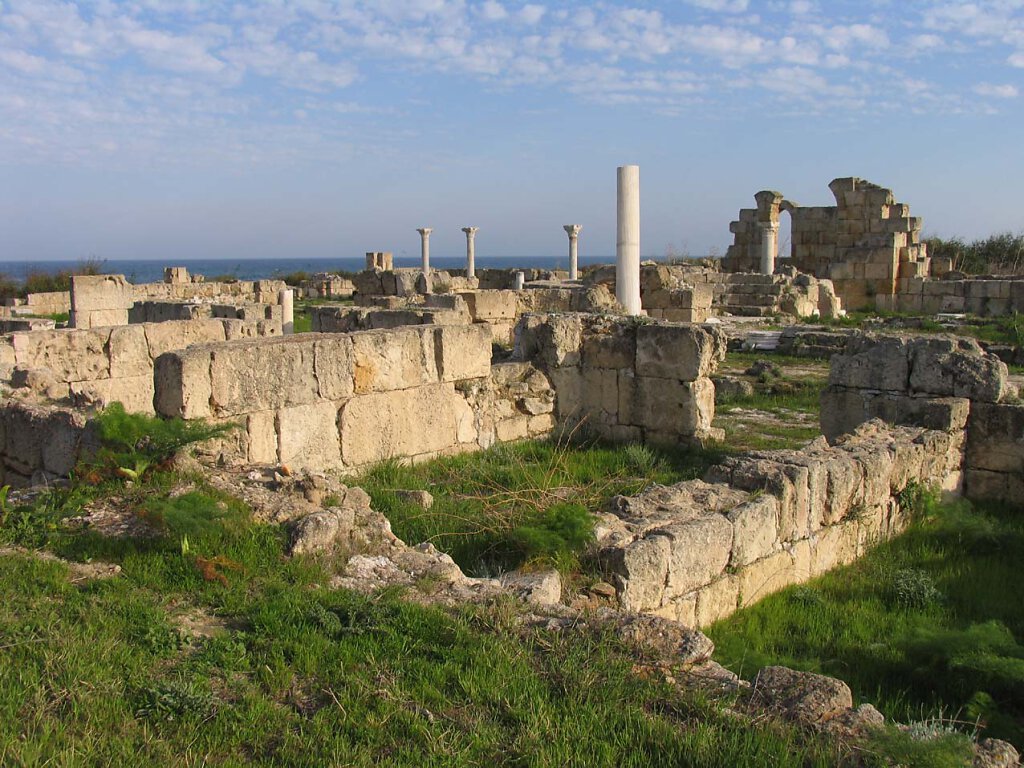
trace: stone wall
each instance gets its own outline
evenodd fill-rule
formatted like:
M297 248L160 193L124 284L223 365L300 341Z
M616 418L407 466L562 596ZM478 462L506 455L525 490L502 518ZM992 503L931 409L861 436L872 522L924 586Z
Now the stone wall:
M0 403L0 485L23 486L46 483L68 475L80 458L96 449L97 441L89 426L87 416L80 411L65 407L30 404L12 400Z
M124 325L128 324L128 312L133 303L133 286L121 275L81 275L71 277L70 303L71 302L69 327L83 329Z
M966 445L962 477L964 494L971 499L997 499L1019 503L1024 497L1024 408L1020 405L1016 391L1008 379L1006 365L994 355L984 352L974 339L945 336L907 337L891 335L860 334L849 337L843 354L832 357L829 386L822 396L822 429L827 438L834 439L870 419L879 417L890 423L919 425L954 432L967 431L957 439ZM949 490L958 490L960 485L950 485ZM961 480L951 474L949 480Z
M1024 405L1017 403L999 403L980 402L972 403L968 426L968 437L965 461L965 495L970 499L1004 501L1020 504L1024 503Z
M397 328L402 326L467 324L472 321L467 311L460 311L453 309L428 309L424 308L380 309L361 307L315 306L310 309L313 332L336 333L346 333L356 331Z
M13 314L25 314L48 315L69 313L71 308L70 292L66 291L61 292L28 293L25 299L16 298L6 299L5 305L11 308Z
M755 272L731 273L701 265L676 265L644 264L641 268L641 304L650 317L677 322L704 322L710 317L729 315L738 316L765 316L788 315L795 317L809 317L817 315L828 318L839 316L842 307L830 281L818 279L783 267L774 275L762 275ZM605 285L614 290L614 267L600 267L588 273L585 280L588 284Z
M11 384L16 389L30 390L51 400L70 399L85 407L101 407L118 400L131 412L153 413L153 371L156 358L168 351L181 349L191 344L245 337L280 334L280 325L265 321L250 323L237 320L209 320L177 321L85 329L16 332L0 340L0 365L6 366Z
M525 315L516 327L515 358L530 361L548 373L557 394L557 413L560 423L585 422L588 428L609 440L672 443L698 441L713 435L714 387L709 377L725 354L726 339L719 331L692 325L639 322L629 319L585 314Z
M898 494L911 482L932 482L958 472L962 455L955 433L908 427L892 427L875 420L831 446L821 437L798 451L755 452L714 467L705 478L669 486L653 486L635 497L616 497L597 527L599 558L624 609L658 614L690 626L704 626L789 585L804 581L857 558L873 544L900 531L907 521Z
M993 278L976 278L952 279L948 277L941 279L916 277L902 278L898 281L898 293L886 300L877 301L878 309L920 314L963 313L984 317L994 317L1019 312L1024 314L1024 276Z
M508 369L491 370L491 330L485 325L417 326L346 334L302 334L285 338L200 345L162 356L157 362L155 404L160 415L238 423L240 429L216 448L226 460L253 463L282 463L294 467L356 469L390 458L415 460L488 446L497 439L544 435L553 427L553 396L546 378L527 366L517 368L523 379L512 381ZM546 411L531 401L549 402Z
M182 283L145 283L132 286L133 301L177 301L209 303L256 304L279 304L279 292L289 287L281 280L256 280L258 281L207 282L203 281Z
M733 272L759 272L764 237L775 237L781 212L790 212L792 245L788 263L798 270L832 282L838 295L849 310L885 301L900 290L900 280L927 277L931 272L926 246L921 239L922 219L910 216L909 206L896 202L892 191L855 177L833 179L829 186L837 206L805 208L785 199L781 193L767 190L755 194L757 208L740 210L739 219L729 224L735 238L722 262L723 268Z

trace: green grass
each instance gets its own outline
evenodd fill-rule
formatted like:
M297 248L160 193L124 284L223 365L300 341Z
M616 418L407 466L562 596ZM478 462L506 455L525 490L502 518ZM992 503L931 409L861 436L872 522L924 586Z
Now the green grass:
M613 446L591 441L573 444L552 440L502 444L480 453L443 458L410 467L393 461L381 464L353 481L371 494L375 508L390 519L395 533L409 543L428 541L451 555L464 570L475 575L494 574L530 563L552 565L566 572L579 569L579 555L590 539L576 522L580 513L601 509L614 494L634 494L651 482L670 483L701 476L723 454L675 448L654 448L642 446ZM436 500L429 512L402 499L396 490L429 490Z
M20 530L37 525L37 540L65 556L82 560L100 558L121 564L123 574L110 580L71 582L64 565L17 554L0 554L0 765L380 765L412 766L507 765L554 766L739 765L824 766L837 764L837 750L797 731L770 723L746 724L722 713L719 706L634 672L632 657L613 638L597 633L558 634L520 627L508 602L449 611L406 603L393 591L370 597L324 587L329 575L317 561L286 558L279 528L248 523L240 504L201 486L181 497L169 493L174 478L155 474L133 497L162 534L144 541L113 541L51 525L54 520L78 512L85 495L110 497L125 490L113 484L51 498L45 514L25 513ZM224 627L212 637L191 636L178 617L193 614L215 617ZM0 529L10 541L13 512L7 507Z
M716 658L734 670L749 674L765 664L781 664L840 677L851 685L857 698L874 703L888 716L904 722L943 717L963 721L967 731L979 720L984 735L1007 739L1022 748L1024 738L1024 592L1016 588L1024 551L1024 509L988 507L974 510L965 502L933 510L899 537L881 545L858 562L772 596L711 627L708 633L717 642Z

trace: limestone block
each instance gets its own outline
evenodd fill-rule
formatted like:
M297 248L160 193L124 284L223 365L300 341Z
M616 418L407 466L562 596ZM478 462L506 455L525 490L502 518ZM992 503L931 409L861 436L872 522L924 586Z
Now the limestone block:
M528 433L531 438L547 435L554 429L557 423L554 414L543 414L530 417L528 427Z
M479 290L463 292L459 294L465 301L474 322L487 322L495 320L513 320L517 317L518 303L517 291L508 290Z
M71 382L70 391L76 403L84 407L93 407L104 408L114 402L120 402L129 413L137 413L150 414L154 413L154 378L152 372L144 375L82 382Z
M416 387L438 381L433 329L408 328L385 331L369 331L352 334L354 368L354 388L356 394L390 391Z
M619 407L618 382L620 372L609 369L597 369L585 368L581 371L583 379L582 388L583 403L588 412L601 411L611 416L611 424L616 422Z
M340 464L341 454L338 427L338 408L333 402L321 402L278 409L276 416L276 425L279 447L279 461L287 466L314 469L335 467Z
M696 519L664 527L658 531L669 539L671 555L667 580L665 584L667 598L684 595L708 584L722 573L729 564L733 540L733 526L723 515L711 514Z
M586 332L582 340L582 364L587 367L619 370L633 367L636 353L636 334L630 326L619 323L607 327L606 332Z
M456 423L456 439L459 444L470 444L477 443L479 438L476 415L470 405L461 397L453 400L453 410Z
M736 611L738 606L740 585L738 579L734 576L727 574L697 592L696 615L695 627L705 627L719 620L727 617Z
M154 405L158 414L168 417L179 417L187 419L208 417L212 415L210 404L211 396L211 351L207 348L197 348L180 352L164 354L156 359L154 373Z
M793 557L789 552L780 551L746 566L737 575L739 583L739 599L742 606L749 605L800 580L797 573Z
M912 348L909 387L912 392L941 396L963 397L974 401L997 402L1009 393L1006 364L993 355L985 354L975 340L949 337L915 339Z
M134 287L121 275L76 275L71 278L71 288L70 295L72 312L88 312L96 310L129 310L134 302Z
M686 381L692 381L707 376L716 368L719 361L724 358L725 344L719 335L694 326L649 324L638 326L637 335L636 371L638 376L648 376Z
M355 381L355 367L352 342L350 337L341 335L325 335L316 339L313 344L314 368L319 397L329 400L339 400L349 397L354 393Z
M492 335L490 326L485 324L474 325L449 325L436 328L433 332L433 340L439 379L444 382L452 382L465 379L488 377L491 369Z
M518 415L511 418L501 420L496 425L496 438L498 442L507 442L525 439L529 436L529 430L530 416Z
M140 376L148 376L152 379L153 365L153 358L151 358L144 328L138 325L128 325L111 330L109 340L110 378L116 378Z
M625 610L640 612L659 608L663 602L671 555L671 539L664 534L659 532L638 539L625 548L615 548L603 554L606 566L612 574L621 607Z
M279 462L278 441L275 412L270 410L252 413L247 416L245 422L245 427L247 438L247 458L250 463L257 464L274 464Z
M900 337L863 335L850 337L844 354L833 357L830 368L829 384L847 387L905 392L910 373L909 355L907 340Z
M578 314L562 314L560 315L526 315L521 318L515 329L515 357L521 360L535 360L543 366L549 368L580 365L583 334L582 316Z
M363 466L389 458L441 452L457 444L457 417L456 402L462 399L451 384L432 384L405 390L356 396L344 404L339 421L341 436L342 457L346 466Z
M779 541L778 504L777 500L767 493L754 497L736 507L728 513L727 518L733 526L733 545L730 566L741 567L767 556L778 548Z
M154 359L167 352L185 349L192 345L224 341L226 339L224 322L219 320L218 319L171 321L160 323L151 323L143 324L152 359Z
M695 435L707 421L705 403L697 404L691 385L677 380L620 374L619 387L619 423L683 435ZM711 385L711 413L713 416L713 385ZM698 394L705 395L702 389L698 386Z
M858 522L854 521L849 521L827 527L818 532L814 547L814 558L812 566L814 575L818 575L841 565L848 564L856 560L859 542Z
M976 403L972 407L968 428L968 438L966 460L969 469L1006 473L1024 473L1024 405Z
M211 346L211 405L216 415L228 416L314 403L319 397L317 380L314 371L314 342L300 336L278 339L228 342Z
M11 338L16 364L28 368L49 368L58 382L69 382L109 378L110 368L107 346L110 334L109 329L95 330L64 330L21 332L12 334Z
M584 416L587 412L587 407L584 401L584 384L582 371L579 367L551 368L549 375L556 394L556 410L559 420L578 419ZM620 372L620 378L626 372Z

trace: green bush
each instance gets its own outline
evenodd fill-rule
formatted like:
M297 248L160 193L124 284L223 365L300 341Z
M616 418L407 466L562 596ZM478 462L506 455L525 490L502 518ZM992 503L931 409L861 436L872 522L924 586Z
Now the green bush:
M913 568L899 569L893 574L891 584L892 596L896 605L911 609L926 609L941 602L943 598L942 594L938 589L932 576L924 570Z
M593 538L593 518L583 505L564 503L551 506L540 516L511 530L509 534L509 541L513 548L519 552L526 561L536 560L555 561L562 557L580 552Z
M142 689L138 694L139 701L138 716L159 721L197 720L206 716L213 707L214 700L212 694L206 685L195 679L176 678L158 682Z
M953 268L971 274L1018 273L1024 265L1024 233L1016 234L1005 232L967 243L961 238L944 239L937 237L933 237L925 239L930 257L947 257L952 259Z
M221 436L234 429L235 425L209 425L200 421L187 421L180 419L163 419L146 415L126 412L122 404L114 402L95 418L98 435L106 448L116 454L138 454L153 461L163 461L169 459L179 450L188 445Z

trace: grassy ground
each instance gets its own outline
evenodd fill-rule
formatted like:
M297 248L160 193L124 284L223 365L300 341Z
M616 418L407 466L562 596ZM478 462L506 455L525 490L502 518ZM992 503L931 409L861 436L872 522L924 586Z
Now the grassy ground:
M367 597L324 587L328 575L320 562L284 556L281 529L252 523L241 504L198 483L188 494L173 492L182 478L151 470L145 482L130 488L113 479L46 497L30 508L3 507L0 541L49 549L77 561L102 560L118 563L123 572L110 580L79 579L62 564L8 550L0 552L0 765L19 765L437 765L596 766L701 765L827 766L837 764L838 752L802 733L767 723L751 725L725 715L716 706L658 680L637 676L630 655L613 638L575 634L570 637L519 627L510 602L448 611L403 603L396 592ZM126 495L140 516L161 531L156 539L112 541L59 525L60 518L77 513L85 499Z
M397 535L410 542L430 541L454 558L468 574L487 575L519 567L528 562L559 567L564 573L580 569L578 554L585 549L590 535L589 511L600 509L615 494L634 494L653 481L668 484L698 477L722 456L721 452L649 447L637 445L613 447L596 442L571 442L555 440L498 445L485 452L440 459L415 466L403 466L395 462L383 463L354 482L370 492L375 508L388 516ZM429 490L436 500L429 512L398 494L396 490Z
M712 627L708 633L717 642L716 658L736 671L750 672L769 662L825 673L847 680L859 699L876 704L886 715L907 722L940 717L960 721L960 727L970 731L978 721L985 735L1004 738L1024 748L1024 592L1016 588L1024 547L1024 507L972 509L963 503L939 508L933 507L902 536L883 544L855 564L836 570L805 585L789 588L739 612Z
M746 378L754 386L755 394L730 398L716 406L715 426L725 429L726 439L723 448L731 452L799 447L820 434L819 419L819 396L827 382L828 362L763 353L730 352L717 373ZM780 374L767 373L754 376L745 373L753 364L766 360L779 367Z

